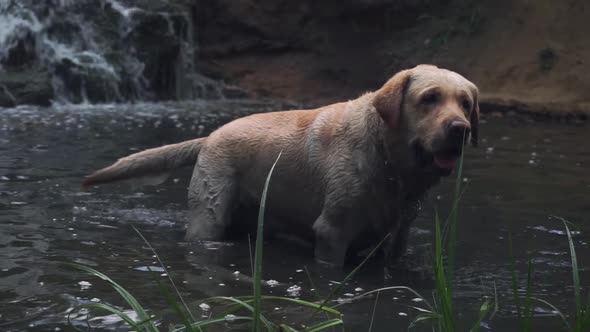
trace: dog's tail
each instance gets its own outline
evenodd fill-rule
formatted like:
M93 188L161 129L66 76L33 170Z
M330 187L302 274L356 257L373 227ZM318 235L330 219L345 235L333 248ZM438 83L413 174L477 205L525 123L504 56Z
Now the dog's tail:
M174 169L195 164L199 153L206 139L207 138L200 138L175 144L167 145L161 147L145 150L120 159L112 165L105 168L101 169L86 177L83 183L83 187L105 183L118 181L136 178L143 179L143 183L157 184L153 181L162 182L167 178L168 172Z

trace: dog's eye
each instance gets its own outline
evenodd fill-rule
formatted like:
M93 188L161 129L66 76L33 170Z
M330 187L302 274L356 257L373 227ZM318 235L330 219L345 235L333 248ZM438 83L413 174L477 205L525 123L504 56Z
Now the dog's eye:
M420 101L422 104L429 105L433 104L439 101L440 97L438 93L434 92L430 92L432 93L428 93L423 96Z
M469 112L471 110L471 106L470 102L466 99L465 99L461 101L461 107L467 112Z

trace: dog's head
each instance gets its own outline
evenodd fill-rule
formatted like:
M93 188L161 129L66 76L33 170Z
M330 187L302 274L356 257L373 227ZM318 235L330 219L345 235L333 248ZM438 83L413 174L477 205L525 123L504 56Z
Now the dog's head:
M379 90L375 94L373 105L388 127L392 130L402 133L415 153L416 159L420 166L433 167L441 175L449 175L461 153L463 146L470 138L472 145L477 146L478 138L479 109L478 102L478 89L474 84L457 73L429 65L420 65L413 68L399 72Z

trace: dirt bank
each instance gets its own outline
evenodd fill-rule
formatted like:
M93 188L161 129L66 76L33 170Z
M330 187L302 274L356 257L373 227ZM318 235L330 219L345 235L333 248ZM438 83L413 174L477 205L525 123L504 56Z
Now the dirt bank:
M497 106L504 110L516 108L531 112L540 112L554 115L575 114L590 115L590 40L587 36L590 26L590 2L583 0L489 0L473 1L459 0L437 1L352 0L337 2L289 1L205 0L200 2L202 17L197 20L199 35L201 68L203 72L236 84L256 95L283 97L307 102L322 103L349 98L377 87L396 71L420 63L431 63L458 71L480 86L484 107Z

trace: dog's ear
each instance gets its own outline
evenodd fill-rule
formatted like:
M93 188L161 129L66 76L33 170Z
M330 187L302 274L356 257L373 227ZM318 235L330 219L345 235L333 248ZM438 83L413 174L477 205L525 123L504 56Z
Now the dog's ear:
M385 83L383 87L376 92L373 101L373 106L388 126L393 129L398 128L400 119L403 100L404 95L411 77L411 70L409 69L400 72L393 76L390 80Z
M478 99L478 91L476 90L473 107L471 111L470 117L469 119L471 127L471 142L474 147L478 147L479 125L479 121L480 109Z

